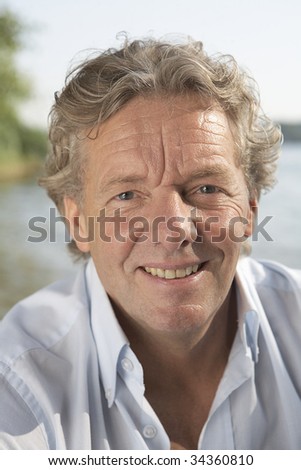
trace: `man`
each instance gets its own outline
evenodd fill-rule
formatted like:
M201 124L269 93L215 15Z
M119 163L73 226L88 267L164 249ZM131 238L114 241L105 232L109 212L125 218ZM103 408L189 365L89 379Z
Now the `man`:
M260 111L258 99L250 80L230 57L209 58L198 43L170 44L149 40L128 43L120 50L110 50L87 61L70 75L63 91L57 97L51 113L50 138L53 147L46 166L46 175L41 182L64 216L73 239L72 250L88 259L75 279L55 284L22 301L4 319L0 332L1 358L0 446L4 448L45 449L301 449L301 374L299 368L301 325L300 316L301 274L271 262L257 262L241 255L247 240L252 234L260 192L273 186L275 167L282 134Z

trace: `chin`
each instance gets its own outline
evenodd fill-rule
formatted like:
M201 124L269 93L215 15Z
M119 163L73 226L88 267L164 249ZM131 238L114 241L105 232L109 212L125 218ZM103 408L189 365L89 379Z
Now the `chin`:
M179 307L174 307L170 309L165 309L161 311L156 309L156 313L147 318L152 318L151 328L164 333L182 334L181 335L199 331L204 328L208 321L208 315L205 315L200 306L183 306Z

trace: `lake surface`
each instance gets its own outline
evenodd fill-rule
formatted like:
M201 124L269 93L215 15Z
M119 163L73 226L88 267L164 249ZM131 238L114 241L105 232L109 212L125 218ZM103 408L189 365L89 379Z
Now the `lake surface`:
M55 242L50 240L50 230L49 226L50 210L53 206L43 190L33 181L10 184L0 184L0 191L0 317L10 309L13 304L40 288L73 272L77 269L70 257L65 241L65 231L62 222L55 222ZM279 183L271 192L262 197L258 219L259 224L267 217L272 217L263 227L273 241L268 241L259 232L258 241L252 240L252 256L259 258L272 259L295 268L301 268L301 144L286 144L283 149L283 153L280 162L278 174ZM28 237L41 238L41 233L47 233L47 239L42 242L29 242ZM39 232L30 229L29 222L35 217L39 217L34 226L43 229Z
M265 227L273 241L268 241L259 236L258 241L252 241L252 252L254 257L259 258L271 259L281 262L291 267L301 269L301 143L295 144L284 144L282 155L279 162L278 174L277 172L278 181L277 185L269 193L262 196L259 206L259 223L266 217L272 217Z

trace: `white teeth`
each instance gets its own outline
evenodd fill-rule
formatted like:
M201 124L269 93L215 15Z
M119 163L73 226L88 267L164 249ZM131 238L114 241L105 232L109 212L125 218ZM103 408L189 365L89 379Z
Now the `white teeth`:
M165 270L161 268L157 268L145 267L145 271L153 276L159 276L157 277L168 279L183 278L197 272L199 266L200 265L196 264L186 268L173 270L174 269L167 269Z
M192 270L192 268L190 272L188 272L186 271L190 269L188 268L186 269L177 269L176 272L176 277L179 278L183 278L187 275L191 274Z
M176 278L176 272L175 270L171 270L169 269L164 271L164 277L167 279L172 279Z
M185 271L186 271L186 275L190 275L193 271L193 267L191 266L189 267L187 267Z
M161 278L164 278L165 276L165 270L158 268L157 271L157 276Z

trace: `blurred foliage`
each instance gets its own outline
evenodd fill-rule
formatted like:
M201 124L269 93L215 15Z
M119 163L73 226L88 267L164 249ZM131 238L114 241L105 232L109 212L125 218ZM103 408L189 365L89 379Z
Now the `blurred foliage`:
M18 103L22 100L27 99L30 95L30 89L29 80L18 71L16 64L16 56L23 46L26 28L20 20L14 14L7 10L0 10L0 164L4 164L8 165L17 161L23 162L30 159L35 159L44 157L47 150L47 141L46 132L39 129L31 128L23 124L18 115Z

